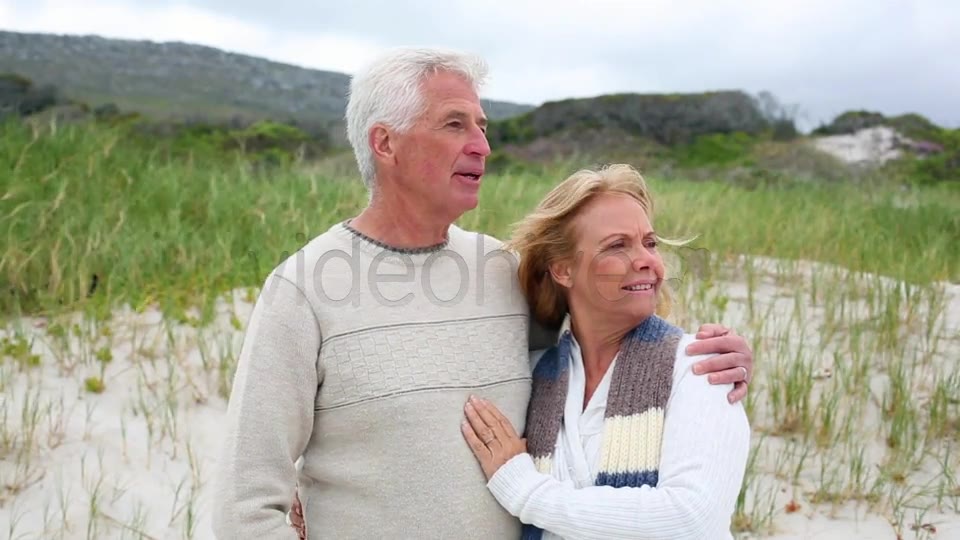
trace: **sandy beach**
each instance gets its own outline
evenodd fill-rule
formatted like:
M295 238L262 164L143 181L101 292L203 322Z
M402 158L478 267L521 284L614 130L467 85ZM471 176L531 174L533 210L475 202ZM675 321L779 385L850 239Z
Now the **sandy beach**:
M730 261L711 277L685 275L682 286L686 309L676 322L691 330L703 322L722 321L753 340L758 372L750 391L754 449L739 526L756 531L737 534L742 538L850 540L884 538L960 538L960 450L955 433L938 433L937 388L956 388L960 347L960 285L945 284L920 291L899 289L894 281L851 275L839 269L810 263L795 264L765 259ZM165 320L154 308L118 310L104 321L24 319L3 329L3 358L0 367L0 534L16 539L131 538L210 538L211 476L215 466L231 368L237 356L256 290L238 290L218 303L215 323L208 326ZM901 425L890 415L892 379L906 383L911 414ZM957 394L947 398L945 422L957 422ZM901 467L903 472L888 478L884 473Z

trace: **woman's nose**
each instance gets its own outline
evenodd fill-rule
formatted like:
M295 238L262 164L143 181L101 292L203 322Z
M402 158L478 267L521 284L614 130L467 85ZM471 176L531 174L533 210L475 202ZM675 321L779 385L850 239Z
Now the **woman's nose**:
M639 271L652 266L653 262L653 258L650 252L644 247L640 247L637 252L633 254L632 264L634 271Z

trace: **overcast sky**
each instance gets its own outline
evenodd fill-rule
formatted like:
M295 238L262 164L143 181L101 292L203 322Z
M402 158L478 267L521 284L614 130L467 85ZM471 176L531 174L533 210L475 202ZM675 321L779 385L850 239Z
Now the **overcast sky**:
M437 0L411 1L343 0L338 2L314 0L0 0L0 29L198 43L299 65L350 73L382 49L397 45L435 45L467 49L483 54L491 65L491 78L483 97L535 104L550 100L615 92L681 92L739 88L749 92L770 91L783 103L798 106L802 126L818 125L845 110L864 108L890 114L917 112L949 127L960 127L960 0L806 0L798 1L696 0Z

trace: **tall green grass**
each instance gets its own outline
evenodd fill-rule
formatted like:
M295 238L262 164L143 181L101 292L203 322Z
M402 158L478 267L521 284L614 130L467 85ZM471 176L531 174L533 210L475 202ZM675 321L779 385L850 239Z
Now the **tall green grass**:
M97 310L122 300L136 306L156 302L169 309L202 304L229 288L260 285L265 274L285 256L334 223L359 212L367 196L355 175L339 176L323 165L290 164L261 169L240 157L203 150L195 153L171 150L163 141L145 141L131 136L124 129L84 125L31 127L13 122L0 127L0 257L0 312L44 312L88 306ZM679 179L649 178L658 202L657 230L668 236L699 235L695 245L720 255L746 253L835 263L856 270L879 273L911 281L960 280L960 250L950 248L960 236L960 196L955 192L931 189L904 191L892 186L790 183L752 190L722 181L692 182ZM539 171L486 177L480 208L462 217L460 225L503 237L509 234L511 224L535 205L545 192L582 163L567 163Z

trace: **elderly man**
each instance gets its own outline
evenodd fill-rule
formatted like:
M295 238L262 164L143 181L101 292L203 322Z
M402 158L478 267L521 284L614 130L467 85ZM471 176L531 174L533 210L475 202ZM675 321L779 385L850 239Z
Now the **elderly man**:
M388 537L393 538L519 538L520 523L502 509L486 489L484 478L459 429L467 396L478 393L496 402L519 430L523 428L531 381L528 350L550 345L550 336L538 341L515 276L516 262L494 238L452 225L462 214L476 207L489 148L478 89L487 72L484 62L469 55L430 49L399 49L386 54L353 79L346 117L349 138L370 197L367 208L316 237L269 274L249 321L225 421L226 434L216 482L213 525L219 538L295 539L299 535L286 519L298 492L307 534L312 538ZM716 353L702 368L718 383L738 382L730 400L742 399L753 358L743 338L729 334L697 342L690 354ZM701 333L720 336L726 329L711 324Z

